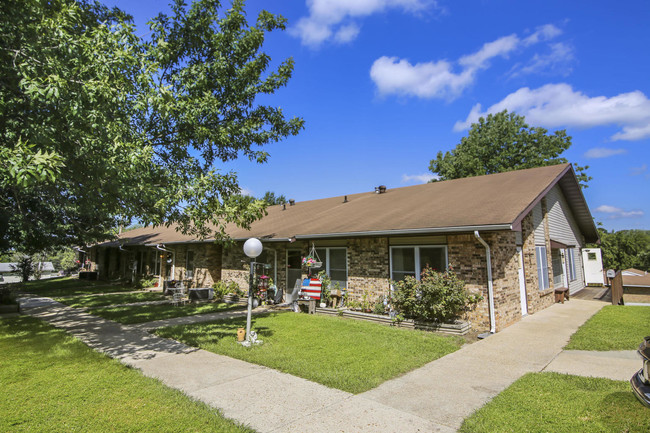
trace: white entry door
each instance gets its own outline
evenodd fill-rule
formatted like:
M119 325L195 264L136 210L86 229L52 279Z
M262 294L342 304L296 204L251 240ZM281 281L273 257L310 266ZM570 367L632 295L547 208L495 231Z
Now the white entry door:
M520 294L522 317L528 314L527 302L526 289L525 275L524 270L523 255L522 248L517 246L517 251L519 266L519 278Z

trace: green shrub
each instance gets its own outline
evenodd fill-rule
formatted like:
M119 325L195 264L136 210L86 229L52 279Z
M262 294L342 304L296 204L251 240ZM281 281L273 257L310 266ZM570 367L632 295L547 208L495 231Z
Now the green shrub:
M440 322L448 322L459 318L471 305L480 301L482 297L469 294L465 288L465 283L452 271L438 272L430 268L425 268L421 275L420 281L408 275L404 280L394 283L394 288L392 295L391 303L397 312L406 318L419 321Z
M229 293L231 293L229 289L228 284L225 282L220 280L220 281L215 282L212 286L212 287L214 291L214 298L217 299L222 299Z
M16 296L13 290L6 286L4 287L0 287L0 305L2 305L17 304L16 297Z
M373 306L372 312L375 314L385 314L385 306L382 301L378 302Z
M228 284L228 292L226 293L232 293L240 297L247 295L239 286L235 281L230 281Z
M155 277L145 277L143 278L137 278L134 283L133 285L135 289L141 289L154 287L155 283L159 280Z

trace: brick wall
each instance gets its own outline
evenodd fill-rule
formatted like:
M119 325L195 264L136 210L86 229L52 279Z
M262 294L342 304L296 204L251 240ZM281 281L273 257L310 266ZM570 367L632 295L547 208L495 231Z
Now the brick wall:
M498 332L521 318L521 309L518 273L518 261L514 232L494 232L492 233L481 233L481 237L490 245L491 255L496 328ZM460 278L466 282L466 287L470 293L483 295L483 299L473 310L467 313L467 318L475 329L490 329L489 315L488 284L486 252L484 247L472 234L448 235L448 255L449 263Z
M387 238L357 238L348 240L347 256L348 254L348 295L350 299L362 299L365 290L370 292L372 301L376 300L380 297L388 294L390 289L389 246Z

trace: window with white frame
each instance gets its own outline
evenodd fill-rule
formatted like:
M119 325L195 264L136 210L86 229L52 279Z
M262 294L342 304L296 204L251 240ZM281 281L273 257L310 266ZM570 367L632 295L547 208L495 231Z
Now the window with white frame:
M570 248L566 250L567 254L566 253L567 266L567 270L569 277L570 281L573 281L577 279L576 272L575 258L574 249Z
M419 280L422 272L427 266L437 271L443 271L447 269L447 250L446 246L395 246L391 248L391 279L394 281L401 281L407 276L411 276Z
M537 266L538 275L539 290L545 290L550 288L549 280L548 263L546 247L544 246L535 246Z
M347 288L347 249L344 247L323 247L319 248L316 248L316 252L322 263L322 267L317 271L325 271L330 278L332 287L338 282L341 288Z

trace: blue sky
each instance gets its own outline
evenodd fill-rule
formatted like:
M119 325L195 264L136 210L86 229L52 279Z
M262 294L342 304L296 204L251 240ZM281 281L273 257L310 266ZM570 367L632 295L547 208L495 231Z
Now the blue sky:
M288 18L288 31L269 34L264 49L276 63L293 56L296 66L290 83L263 103L282 107L288 116L303 116L307 125L300 135L266 147L272 158L262 166L241 159L221 169L238 171L242 188L258 197L268 190L300 201L373 190L380 183L392 188L420 183L430 179L429 162L440 151L452 150L467 132L468 125L481 115L506 109L525 115L529 124L553 130L566 129L574 144L563 156L579 165L589 165L588 174L594 178L584 192L594 217L608 229L650 228L650 1L493 1L365 0L248 0L247 9L252 22L261 8ZM111 1L104 3L118 6L133 15L140 34L147 33L146 21L166 8L166 1Z

